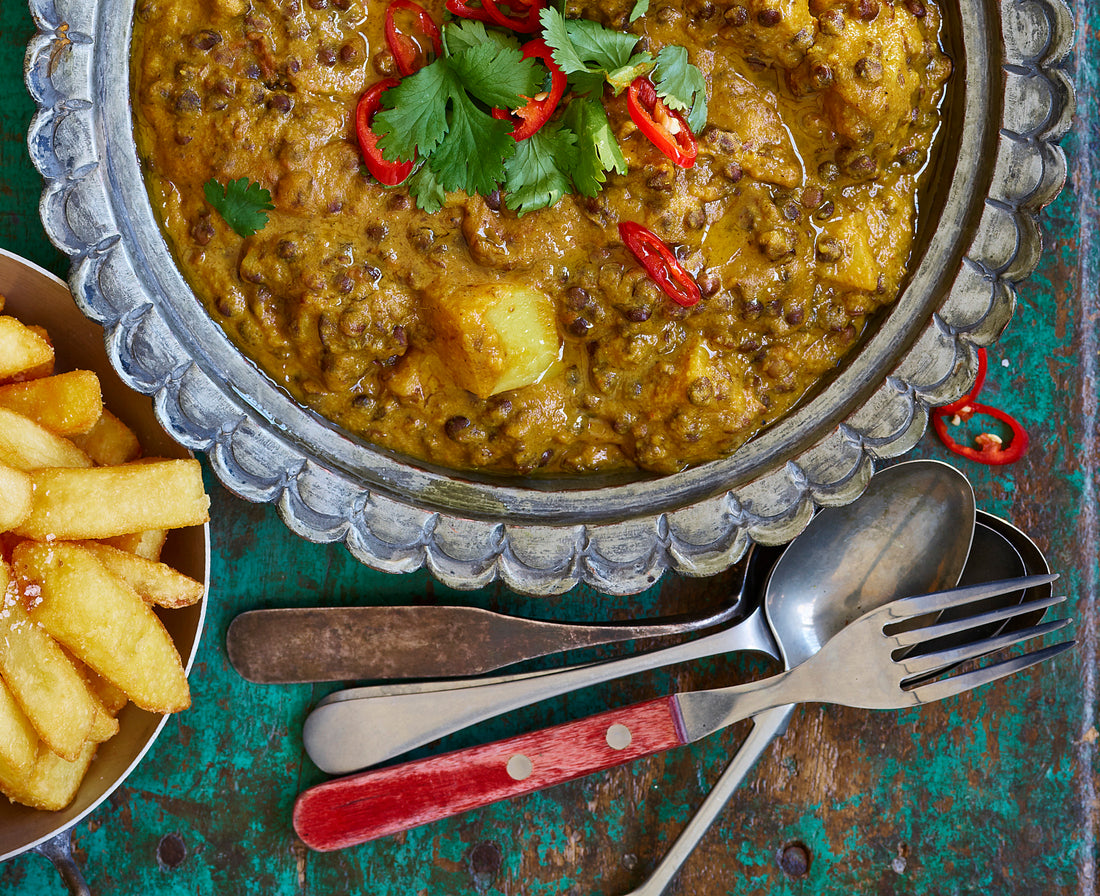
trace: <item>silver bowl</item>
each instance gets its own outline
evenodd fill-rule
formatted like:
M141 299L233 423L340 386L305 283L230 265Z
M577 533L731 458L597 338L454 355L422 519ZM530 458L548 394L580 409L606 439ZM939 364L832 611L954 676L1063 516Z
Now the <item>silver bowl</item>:
M54 344L59 370L80 368L94 371L100 379L106 405L135 431L147 455L182 458L190 455L159 427L151 400L127 387L117 376L104 350L100 329L80 313L63 281L26 260L0 248L0 280L6 301L6 311L27 323L45 326ZM64 865L63 873L70 877L75 871L67 852L69 831L115 791L151 748L170 716L150 713L129 704L119 713L120 731L100 747L72 803L63 810L49 812L18 805L0 797L0 862L35 848ZM171 531L164 549L164 560L203 584L206 591L209 583L209 525ZM180 654L185 670L189 673L196 656L205 619L206 599L192 606L159 613Z
M132 134L128 68L133 0L30 0L39 30L26 56L26 82L39 108L29 132L30 156L47 181L40 208L47 234L72 260L70 285L84 312L104 326L109 351L124 380L154 397L161 422L183 444L206 453L227 488L250 501L275 503L289 528L314 542L344 542L357 559L382 571L404 572L426 567L451 588L475 588L499 578L516 591L551 594L584 582L606 593L643 591L668 570L695 576L719 572L743 556L749 542L780 543L801 532L816 504L844 504L862 493L877 459L900 455L916 444L927 424L927 407L955 400L974 382L977 347L995 342L1013 314L1016 284L1033 271L1042 247L1035 214L1056 196L1066 177L1065 157L1056 143L1070 127L1074 105L1071 83L1059 67L1073 45L1074 20L1063 0L946 0L945 35L956 70L948 88L938 161L923 208L911 275L896 304L877 319L834 375L795 410L727 458L664 477L539 480L478 477L430 467L372 447L295 403L236 349L206 313L176 268L155 220L143 183Z

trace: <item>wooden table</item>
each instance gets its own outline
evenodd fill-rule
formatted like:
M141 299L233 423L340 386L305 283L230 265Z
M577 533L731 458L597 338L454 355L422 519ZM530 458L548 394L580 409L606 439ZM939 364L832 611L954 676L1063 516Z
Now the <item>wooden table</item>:
M1026 458L1011 467L990 469L960 460L984 508L1019 523L1045 549L1077 616L1078 649L1049 667L919 711L879 713L818 706L797 710L787 736L773 745L689 862L671 892L682 894L1095 894L1099 888L1096 841L1099 820L1097 748L1098 363L1100 270L1096 30L1100 17L1095 4L1079 11L1078 55L1068 64L1078 95L1079 123L1063 143L1072 160L1070 182L1042 220L1047 249L1037 272L1020 290L1019 308L1007 333L992 351L986 396L1025 423L1034 440ZM149 894L526 894L617 894L638 885L671 843L748 729L747 722L691 747L337 854L314 854L297 841L289 823L293 799L302 788L325 779L301 750L301 722L328 686L264 687L242 681L226 662L225 628L238 612L255 607L374 602L459 601L512 612L568 618L594 607L610 618L717 604L728 588L729 576L690 582L669 576L646 594L616 599L578 589L559 599L524 599L495 586L473 593L451 594L423 572L389 577L356 564L342 547L307 544L289 532L270 507L250 505L227 493L211 475L213 562L207 629L192 678L196 706L170 722L153 750L117 793L77 829L72 839L94 892ZM36 209L42 182L28 161L24 138L34 108L22 83L21 60L34 26L24 4L0 2L0 244L65 277L68 263L44 237ZM435 750L481 741L588 714L602 707L758 671L744 660L677 668L562 699L448 739ZM46 860L31 853L0 866L0 893L62 893L63 886ZM951 457L929 434L913 456Z

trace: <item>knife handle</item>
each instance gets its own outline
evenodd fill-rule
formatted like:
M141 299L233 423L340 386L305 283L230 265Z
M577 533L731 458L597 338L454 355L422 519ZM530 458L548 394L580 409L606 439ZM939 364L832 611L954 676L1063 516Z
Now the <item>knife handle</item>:
M292 813L295 830L306 845L315 850L328 851L351 846L574 779L685 743L674 697L665 697L507 739L333 780L301 792Z

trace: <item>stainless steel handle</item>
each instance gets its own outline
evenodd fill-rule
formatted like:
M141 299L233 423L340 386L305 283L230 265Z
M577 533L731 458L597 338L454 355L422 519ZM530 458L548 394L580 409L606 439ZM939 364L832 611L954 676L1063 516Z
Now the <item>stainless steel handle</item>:
M754 717L753 728L708 795L648 879L639 887L624 896L661 896L707 831L718 817L733 794L771 742L779 735L785 732L795 705L787 705L769 709Z

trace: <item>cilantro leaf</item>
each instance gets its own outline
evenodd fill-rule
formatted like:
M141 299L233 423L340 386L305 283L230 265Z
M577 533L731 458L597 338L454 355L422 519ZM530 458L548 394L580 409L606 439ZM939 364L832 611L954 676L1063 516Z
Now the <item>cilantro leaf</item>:
M576 158L571 175L578 192L582 195L592 197L597 195L606 181L606 174L612 171L622 174L627 172L627 163L613 132L604 107L599 101L589 98L576 98L568 106L562 120L563 125L577 135Z
M670 108L682 112L688 112L687 118L690 129L697 134L705 125L707 120L706 80L700 69L690 63L686 48L676 45L669 45L659 50L654 71L654 85L658 94Z
M644 15L648 12L650 0L637 0L629 16L629 21L632 23Z
M579 58L594 64L606 71L610 71L627 65L639 40L639 35L613 30L594 21L583 19L565 19L565 28L575 51Z
M446 192L436 177L434 172L429 165L423 164L417 168L405 183L411 195L416 199L418 208L430 214L437 212L442 208L446 200Z
M244 238L252 235L267 225L268 217L264 211L275 209L270 192L257 184L249 182L248 178L243 177L236 180L231 180L223 187L215 178L204 183L203 190L206 199L238 235Z
M385 158L392 161L413 159L417 153L428 155L442 142L447 132L447 110L452 97L462 90L444 59L438 59L385 92L382 99L382 109L374 116L373 129L380 137L378 145Z
M633 50L640 39L638 35L613 30L593 21L581 19L567 19L551 7L540 12L540 21L544 27L543 38L552 49L555 62L569 77L570 83L579 95L597 94L610 72L620 72L647 60L652 68L652 58L645 54L634 54Z
M576 135L556 122L550 122L542 127L529 138L518 143L515 155L505 163L506 206L520 214L554 205L567 193L571 192L572 183L566 171L573 167L576 154Z
M520 42L514 35L497 29L488 30L481 21L469 19L456 19L443 26L442 32L447 55L455 55L464 50L488 43L494 44L502 48L520 49Z
M445 61L464 90L490 107L514 109L524 105L527 97L534 95L540 89L542 74L537 70L533 59L524 58L518 49L500 47L492 43L485 43L457 53Z
M448 134L426 161L446 191L462 190L471 195L476 193L489 194L504 178L504 162L516 152L516 142L511 135L513 124L509 121L495 119L478 108L464 92L453 97Z
M504 177L504 163L515 151L511 122L492 118L489 108L519 108L540 89L542 75L532 59L524 58L519 50L488 40L436 59L384 93L383 108L374 116L374 130L379 136L378 146L386 159L423 158L436 183L445 191L463 190L470 194L491 192ZM467 38L480 36L476 30L463 32ZM424 197L435 192L425 187Z

